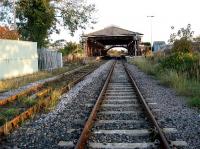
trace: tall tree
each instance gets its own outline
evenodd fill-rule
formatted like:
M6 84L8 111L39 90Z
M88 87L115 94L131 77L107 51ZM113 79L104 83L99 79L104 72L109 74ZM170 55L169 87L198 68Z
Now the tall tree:
M50 5L49 0L21 0L17 2L16 13L19 20L19 22L17 22L18 29L20 34L21 34L22 39L27 40L34 41L38 42L38 47L40 47L45 46L45 45L47 42L48 32L54 23L54 20L55 12L52 6Z
M176 32L178 33L174 33L170 34L169 44L170 43L174 44L173 43L177 40L182 39L188 40L192 40L192 36L193 38L194 31L191 30L191 24L188 24L186 28L181 28ZM172 26L171 29L174 30L174 26Z
M180 52L184 53L187 52L191 52L192 50L192 38L194 33L195 32L191 30L191 24L188 24L186 28L181 28L176 32L178 33L172 33L170 36L169 42L173 45L172 51L176 52ZM173 29L174 29L174 27L170 27Z
M76 52L79 48L79 44L78 44L74 42L70 42L66 43L67 44L63 47L65 48L60 49L60 53L61 51L64 56L67 55L71 54L76 53Z
M67 28L71 33L72 36L74 33L78 28L85 29L88 25L96 23L95 19L93 17L94 12L96 11L95 9L95 5L93 4L87 4L86 0L52 0L52 2L56 11L56 20L58 24L63 26Z
M70 31L71 35L73 35L75 31L79 28L84 29L91 24L95 23L95 22L92 16L95 11L95 7L94 4L88 4L86 0L16 0L16 7L17 11L16 12L17 24L19 32L23 39L27 40L36 41L38 42L39 47L45 46L45 44L48 38L48 35L55 31L59 34L59 27L62 26ZM4 17L9 7L11 10L11 5L9 5L0 1L1 5L0 6L5 6L0 8L3 15L2 16L1 20L10 20L11 18ZM2 0L7 1L9 0Z

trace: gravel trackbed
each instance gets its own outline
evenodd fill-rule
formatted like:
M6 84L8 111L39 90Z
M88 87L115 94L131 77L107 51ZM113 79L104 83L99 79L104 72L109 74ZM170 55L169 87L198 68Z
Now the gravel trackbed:
M3 148L42 148L40 149L49 148L59 148L59 142L65 141L66 139L70 139L68 133L75 127L76 123L81 125L77 127L83 127L84 121L88 116L91 110L92 109L85 106L89 101L95 101L96 100L110 68L113 61L108 61L108 62L99 67L99 68L89 75L82 81L77 84L67 93L63 94L59 103L53 111L49 113L38 116L32 120L26 122L23 126L16 130L9 136L8 136L3 144ZM81 130L80 130L75 137L79 137Z
M174 127L178 130L179 134L178 138L179 138L187 142L188 145L187 148L192 149L200 149L200 113L197 109L193 109L187 105L185 98L180 96L173 90L167 87L160 85L160 81L153 79L153 77L145 74L145 73L139 70L136 66L128 64L128 67L135 79L141 91L146 99L157 103L158 107L161 111L158 116L158 118L162 126L169 127Z

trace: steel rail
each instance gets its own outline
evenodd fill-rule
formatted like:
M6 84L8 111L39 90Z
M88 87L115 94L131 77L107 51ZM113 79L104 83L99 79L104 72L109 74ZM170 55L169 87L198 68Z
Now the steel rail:
M77 143L75 147L75 149L84 149L90 134L90 131L94 123L95 119L97 115L97 113L103 100L104 94L108 86L108 84L111 78L114 68L114 67L116 63L116 61L114 61L114 63L112 65L108 75L107 74L106 80L102 89L97 100L87 121L84 126L83 130Z
M62 77L72 74L79 71L83 69L83 70L88 67L90 66L88 65L84 65L86 66L81 66L72 70L68 71L58 75L54 76L55 78L52 80L48 80L42 83L40 83L36 85L26 89L20 92L5 98L1 99L0 100L0 106L2 106L8 103L10 103L18 99L19 98L24 97L22 96L27 96L33 92L43 88L45 83L52 83L60 80L61 78L62 80Z
M170 149L170 145L169 142L166 137L159 125L156 120L149 107L144 98L137 85L133 77L130 72L130 71L124 63L123 63L125 70L127 73L130 79L136 90L136 92L144 107L146 111L149 116L150 119L156 128L158 134L161 142L161 147L165 149Z
M4 124L5 125L0 126L0 137L3 136L4 136L11 132L14 128L18 127L18 124L23 121L27 119L33 115L34 114L38 112L49 105L49 101L51 100L51 96L49 95L48 95L52 90L52 88L47 88L45 89L40 91L36 93L35 99L42 101L40 102L39 102L35 105L26 109L26 110L13 118ZM63 87L60 88L61 94L62 94L68 91L75 85L81 81L88 75L92 73L95 69L93 69L80 76L75 80L72 82L71 82ZM79 71L78 69L77 72ZM43 97L46 96L48 97Z

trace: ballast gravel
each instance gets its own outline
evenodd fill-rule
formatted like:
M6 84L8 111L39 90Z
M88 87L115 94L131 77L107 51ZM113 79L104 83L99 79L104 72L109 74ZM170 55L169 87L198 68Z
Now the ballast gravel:
M144 96L146 100L157 103L159 109L161 110L157 118L162 126L163 127L172 127L177 129L178 131L178 137L182 140L186 141L188 145L186 148L191 149L200 149L200 111L194 108L189 107L187 103L187 99L184 97L178 95L173 89L160 85L160 82L152 77L152 76L147 75L136 67L136 66L129 64L127 64L128 68L131 72L136 81L137 84Z
M40 115L32 120L28 121L6 138L3 144L3 148L21 148L19 149L27 148L31 149L32 148L43 148L41 149L50 148L59 148L68 141L72 140L77 141L72 139L77 138L76 134L80 134L82 126L83 129L83 123L87 118L90 112L91 108L86 106L87 103L94 103L98 96L113 62L114 61L109 61L104 64L97 69L89 75L82 81L77 84L68 92L62 95L61 100L53 111L49 113ZM74 134L73 132L78 132Z

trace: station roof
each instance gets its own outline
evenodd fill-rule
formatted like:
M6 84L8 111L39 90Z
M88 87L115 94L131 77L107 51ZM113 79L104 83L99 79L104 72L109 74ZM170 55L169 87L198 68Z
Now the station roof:
M131 42L136 39L136 40L141 39L141 37L143 34L136 32L131 31L115 26L109 26L105 28L85 35L83 37L87 38L88 40L93 42L97 42L103 45L126 45L130 43Z
M139 36L143 35L143 34L136 32L134 32L129 30L123 29L119 27L115 26L109 26L105 28L91 33L84 35L86 37L97 37L112 36L130 36L141 35Z

